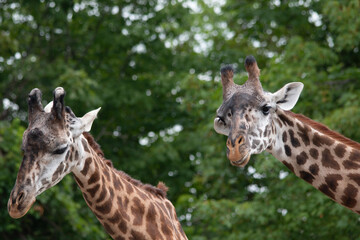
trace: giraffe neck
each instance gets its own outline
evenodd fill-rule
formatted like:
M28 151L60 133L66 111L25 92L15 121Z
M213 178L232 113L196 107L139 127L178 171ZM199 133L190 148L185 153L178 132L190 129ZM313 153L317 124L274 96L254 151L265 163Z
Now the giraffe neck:
M287 111L278 110L278 116L273 122L276 127L276 137L268 151L284 164L295 174L309 183L335 201L344 206L360 214L360 148L360 144L344 137L337 133L330 130L325 126L303 116Z
M160 196L162 191L151 186L142 184L138 181L131 178L123 172L118 171L107 163L90 145L83 136L78 144L80 146L78 163L72 172L77 183L81 190L86 203L96 216L110 236L114 239L187 239L176 216L175 209L169 200L166 199L165 195Z

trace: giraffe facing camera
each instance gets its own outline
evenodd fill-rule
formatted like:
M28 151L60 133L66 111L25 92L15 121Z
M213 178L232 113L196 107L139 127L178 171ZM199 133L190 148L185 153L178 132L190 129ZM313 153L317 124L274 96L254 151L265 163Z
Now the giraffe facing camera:
M264 151L269 152L286 166L295 174L309 183L335 201L360 215L360 144L347 138L304 116L290 111L296 105L304 85L299 82L289 83L274 93L264 91L260 82L260 71L254 57L250 56L245 59L245 67L248 74L248 80L242 85L235 84L233 80L234 71L230 65L221 68L221 77L223 89L223 102L216 112L217 116L214 120L214 128L217 133L228 136L226 143L226 154L232 165L244 168L249 161L252 154L258 154Z
M34 203L38 195L60 182L64 176L72 172L87 204L104 227L108 234L114 239L187 239L177 218L175 209L171 202L166 198L167 187L161 182L155 187L141 182L132 178L125 173L114 168L111 161L104 158L104 154L89 132L100 108L89 112L81 118L76 117L72 110L64 104L65 92L63 88L59 87L54 90L54 99L43 109L41 102L41 91L36 88L31 91L28 98L28 116L29 124L23 135L22 150L24 155L16 180L8 201L8 211L11 217L19 218L25 215Z

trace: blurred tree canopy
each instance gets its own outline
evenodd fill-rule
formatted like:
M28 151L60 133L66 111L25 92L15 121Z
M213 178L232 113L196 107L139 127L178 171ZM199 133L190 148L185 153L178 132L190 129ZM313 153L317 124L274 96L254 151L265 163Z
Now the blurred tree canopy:
M290 173L282 164L266 152L253 157L245 169L232 167L226 158L225 137L215 133L212 125L216 110L223 100L219 72L220 65L231 63L238 67L235 82L242 83L247 78L243 68L245 55L255 55L262 72L261 80L265 89L274 92L290 81L302 81L305 87L294 112L302 113L359 142L360 138L360 34L359 1L281 0L232 0L222 1L200 0L74 0L47 1L43 0L0 0L0 143L0 239L48 239L52 236L60 239L101 239L109 238L87 206L71 176L65 177L61 183L42 194L26 216L17 220L9 218L6 206L21 160L20 144L23 132L27 126L27 96L31 89L37 87L43 91L43 105L51 100L53 88L63 86L67 92L66 101L78 117L101 105L102 109L91 131L103 149L107 158L112 160L115 166L141 181L156 185L158 181L164 181L170 188L168 196L176 207L179 218L189 239L360 239L359 216L330 200L311 186Z

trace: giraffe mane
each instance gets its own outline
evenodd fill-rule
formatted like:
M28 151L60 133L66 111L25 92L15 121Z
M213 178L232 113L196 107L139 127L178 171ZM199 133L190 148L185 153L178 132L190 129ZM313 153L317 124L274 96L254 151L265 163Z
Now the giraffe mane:
M310 126L321 133L329 137L355 149L360 150L360 143L358 143L336 132L331 130L327 127L326 126L311 119L303 115L294 113L290 111L285 111L286 113L304 123Z
M166 198L168 188L163 182L159 182L157 186L158 187L153 186L149 184L145 184L140 181L133 178L129 176L129 175L122 171L115 169L111 160L106 159L103 152L100 147L100 145L96 142L94 138L91 134L87 132L83 132L83 136L85 137L88 142L90 146L95 152L105 163L107 165L115 170L119 174L127 181L132 184L145 190L151 193L161 197Z

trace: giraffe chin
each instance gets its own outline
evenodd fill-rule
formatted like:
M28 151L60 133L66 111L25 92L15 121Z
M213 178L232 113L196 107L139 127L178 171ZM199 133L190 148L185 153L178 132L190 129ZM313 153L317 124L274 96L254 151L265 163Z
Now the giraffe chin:
M19 204L16 203L12 205L9 198L8 205L8 210L9 214L12 218L17 219L23 217L30 209L35 202L37 198L33 197L31 198L25 202L23 202Z
M238 167L242 167L242 168L246 166L250 159L251 155L249 152L248 154L247 154L241 159L236 161L230 160L230 163L234 166Z

